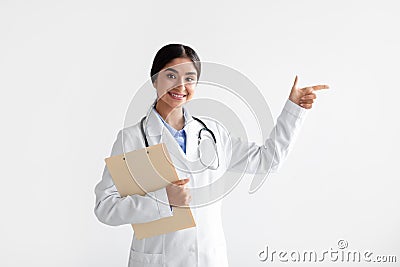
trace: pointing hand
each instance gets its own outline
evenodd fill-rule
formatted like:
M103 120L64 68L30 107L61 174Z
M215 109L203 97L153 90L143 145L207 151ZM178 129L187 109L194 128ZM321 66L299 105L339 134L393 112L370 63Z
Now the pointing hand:
M306 109L311 109L315 99L316 99L316 95L314 92L318 90L324 89L328 89L330 87L327 85L320 85L310 86L302 88L297 88L297 83L298 79L297 75L296 75L294 83L290 93L289 100Z

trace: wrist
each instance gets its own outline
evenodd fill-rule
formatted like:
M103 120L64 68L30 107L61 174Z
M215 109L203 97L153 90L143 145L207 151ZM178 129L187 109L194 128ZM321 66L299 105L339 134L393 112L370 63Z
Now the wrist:
M291 94L288 99L292 102L298 105L300 104L298 103L297 102L295 99L295 96L294 98Z

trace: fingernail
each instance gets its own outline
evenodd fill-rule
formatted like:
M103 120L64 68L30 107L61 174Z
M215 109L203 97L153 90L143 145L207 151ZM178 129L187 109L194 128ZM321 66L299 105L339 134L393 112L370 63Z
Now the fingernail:
M299 105L303 107L305 105L301 104Z

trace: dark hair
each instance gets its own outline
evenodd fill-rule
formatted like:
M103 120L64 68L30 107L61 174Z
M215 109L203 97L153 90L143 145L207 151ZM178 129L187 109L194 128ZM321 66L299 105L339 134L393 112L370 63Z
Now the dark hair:
M153 62L150 74L151 75L152 83L154 83L157 78L157 75L160 70L171 61L176 58L187 58L191 60L194 64L195 68L197 72L197 79L198 81L201 71L201 63L198 55L193 49L188 46L181 44L167 44L160 49L156 54Z

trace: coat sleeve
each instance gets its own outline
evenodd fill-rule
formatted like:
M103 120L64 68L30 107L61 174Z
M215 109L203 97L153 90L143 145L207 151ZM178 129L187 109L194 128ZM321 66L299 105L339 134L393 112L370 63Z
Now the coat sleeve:
M134 224L147 222L174 215L169 205L164 203L169 203L167 193L165 187L156 191L150 192L143 196L137 194L121 197L114 184L111 176L106 166L105 165L101 181L96 185L95 190L96 200L94 212L99 221L107 225L116 226L126 224ZM125 132L126 131L120 130L112 149L111 156L121 154L123 153L123 143L131 141Z
M278 118L276 123L269 136L263 145L258 145L254 142L243 141L241 138L228 136L224 137L231 140L225 151L228 159L227 168L228 171L232 171L246 173L254 173L259 174L273 172L277 172L280 168L284 160L287 156L293 143L300 129L306 114L307 110L299 106L290 100L288 99L286 102L282 111Z

